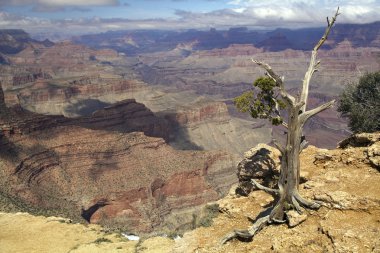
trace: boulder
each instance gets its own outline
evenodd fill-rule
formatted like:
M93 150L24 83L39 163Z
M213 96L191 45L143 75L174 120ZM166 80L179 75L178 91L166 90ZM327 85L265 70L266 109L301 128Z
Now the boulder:
M258 144L257 146L244 153L244 158L238 165L238 171L237 175L239 180L239 185L236 190L237 193L244 196L248 195L251 191L255 189L254 185L251 183L251 179L254 179L261 184L268 187L276 187L280 172L280 159L281 153L277 149L265 144Z
M338 143L338 147L343 149L349 147L349 146L354 147L365 147L370 146L376 142L380 141L380 132L375 132L377 133L362 133L354 134Z
M373 133L362 133L354 134L348 138L343 140L338 145L338 147L347 150L351 147L362 147L364 151L360 154L364 154L364 160L368 163L373 167L380 169L380 132Z
M366 152L370 163L372 166L378 169L380 169L380 142L378 142L368 147L367 152Z

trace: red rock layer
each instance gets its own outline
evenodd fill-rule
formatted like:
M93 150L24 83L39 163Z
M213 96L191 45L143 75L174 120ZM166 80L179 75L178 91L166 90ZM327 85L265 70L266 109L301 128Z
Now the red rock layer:
M96 112L93 116L70 120L60 116L43 116L12 108L6 118L1 116L0 155L2 164L2 176L0 180L0 190L33 206L45 209L57 209L69 215L77 216L81 215L90 222L103 224L113 227L127 228L133 231L150 232L157 227L164 226L169 222L172 229L183 225L183 219L177 222L168 221L173 213L189 210L221 197L236 180L234 168L237 157L224 152L188 151L173 150L162 138L147 137L141 132L126 132L146 128L150 131L161 130L166 127L155 121L154 115L142 105L132 100L127 100Z

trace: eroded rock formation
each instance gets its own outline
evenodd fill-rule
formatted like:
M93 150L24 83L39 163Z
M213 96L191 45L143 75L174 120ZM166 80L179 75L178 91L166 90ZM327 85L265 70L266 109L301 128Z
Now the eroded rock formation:
M98 111L91 116L69 119L62 116L50 116L34 114L19 108L10 108L11 120L2 117L1 128L0 150L2 173L0 184L1 192L29 206L42 210L55 210L77 219L81 216L92 223L100 223L112 228L119 228L148 233L156 229L160 231L192 228L193 213L197 213L205 203L219 199L236 180L233 171L238 157L222 151L181 151L173 149L161 138L148 137L143 133L165 137L168 132L168 125L164 119L159 119L143 105L131 100L126 100Z

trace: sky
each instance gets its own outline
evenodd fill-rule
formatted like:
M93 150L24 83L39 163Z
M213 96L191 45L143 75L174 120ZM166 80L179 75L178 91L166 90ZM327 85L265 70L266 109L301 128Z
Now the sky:
M208 29L212 28L225 29L232 27L247 26L253 29L273 29L278 27L293 28L325 26L327 16L331 17L339 5L341 14L338 19L338 23L368 23L380 20L380 0L362 0L358 1L344 0L209 0L0 0L0 29L20 28L30 33L52 33L83 34L103 32L110 30L150 29Z

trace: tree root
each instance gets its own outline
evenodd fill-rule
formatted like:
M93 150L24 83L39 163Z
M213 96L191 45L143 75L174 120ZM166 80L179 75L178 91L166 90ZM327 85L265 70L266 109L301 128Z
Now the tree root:
M316 201L310 201L305 199L301 196L300 195L297 190L297 192L295 192L293 197L303 206L310 209L319 209L321 207L321 203L320 203Z
M271 211L270 214L260 218L258 218L250 228L246 230L235 230L222 238L221 244L225 244L226 242L235 238L239 238L249 240L258 232L267 225L273 223L282 223L286 222L285 215L288 209L295 209L298 213L302 213L303 207L311 209L317 209L322 205L315 201L311 201L307 200L300 196L299 191L294 191L291 199L291 203L289 203L284 200L284 196L282 196L274 207ZM251 180L256 187L269 193L274 193L279 194L282 190L274 190L258 184L255 180Z
M235 230L224 237L222 238L221 243L221 244L225 244L228 241L235 238L250 239L267 224L270 223L269 215L265 216L256 220L256 221L249 229L245 230Z
M274 189L266 187L262 185L253 179L251 179L251 181L255 187L266 192L270 194L279 194L279 190Z

